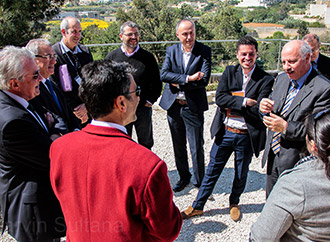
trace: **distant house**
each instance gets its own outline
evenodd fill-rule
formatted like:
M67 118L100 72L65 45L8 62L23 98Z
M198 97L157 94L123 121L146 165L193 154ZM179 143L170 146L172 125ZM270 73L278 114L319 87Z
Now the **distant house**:
M266 6L269 1L267 0L242 0L241 2L236 5L236 7L266 7Z

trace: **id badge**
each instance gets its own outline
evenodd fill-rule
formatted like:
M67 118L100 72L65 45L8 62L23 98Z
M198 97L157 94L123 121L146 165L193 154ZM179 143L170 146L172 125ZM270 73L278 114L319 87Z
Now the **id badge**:
M79 85L80 85L82 80L80 76L78 74L74 79L78 84Z

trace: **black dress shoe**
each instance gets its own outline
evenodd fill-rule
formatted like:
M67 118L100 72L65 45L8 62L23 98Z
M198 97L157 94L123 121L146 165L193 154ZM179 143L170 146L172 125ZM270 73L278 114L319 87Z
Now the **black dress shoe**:
M190 182L189 180L179 180L177 184L174 186L173 191L175 192L179 192L183 190Z

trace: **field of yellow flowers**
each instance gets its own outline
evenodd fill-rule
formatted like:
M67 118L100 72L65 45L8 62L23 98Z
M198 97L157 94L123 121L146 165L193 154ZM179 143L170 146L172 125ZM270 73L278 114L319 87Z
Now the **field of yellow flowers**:
M89 18L83 18L79 21L81 21L82 30L86 29L88 26L93 25L97 25L99 29L100 28L104 29L108 28L109 24L108 22L102 20ZM48 21L46 24L50 27L51 26L59 26L61 21L59 20Z

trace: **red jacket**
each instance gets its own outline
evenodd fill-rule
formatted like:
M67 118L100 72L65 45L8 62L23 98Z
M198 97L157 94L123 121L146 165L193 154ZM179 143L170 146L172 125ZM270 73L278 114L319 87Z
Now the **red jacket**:
M58 139L52 144L50 152L51 166L50 176L53 189L61 205L67 225L67 241L75 242L92 241L98 242L105 241L174 241L179 234L182 224L182 218L178 209L173 202L173 196L168 177L166 164L162 160L149 150L136 143L128 136L117 129L97 126L89 125L81 131L77 131L66 135Z

